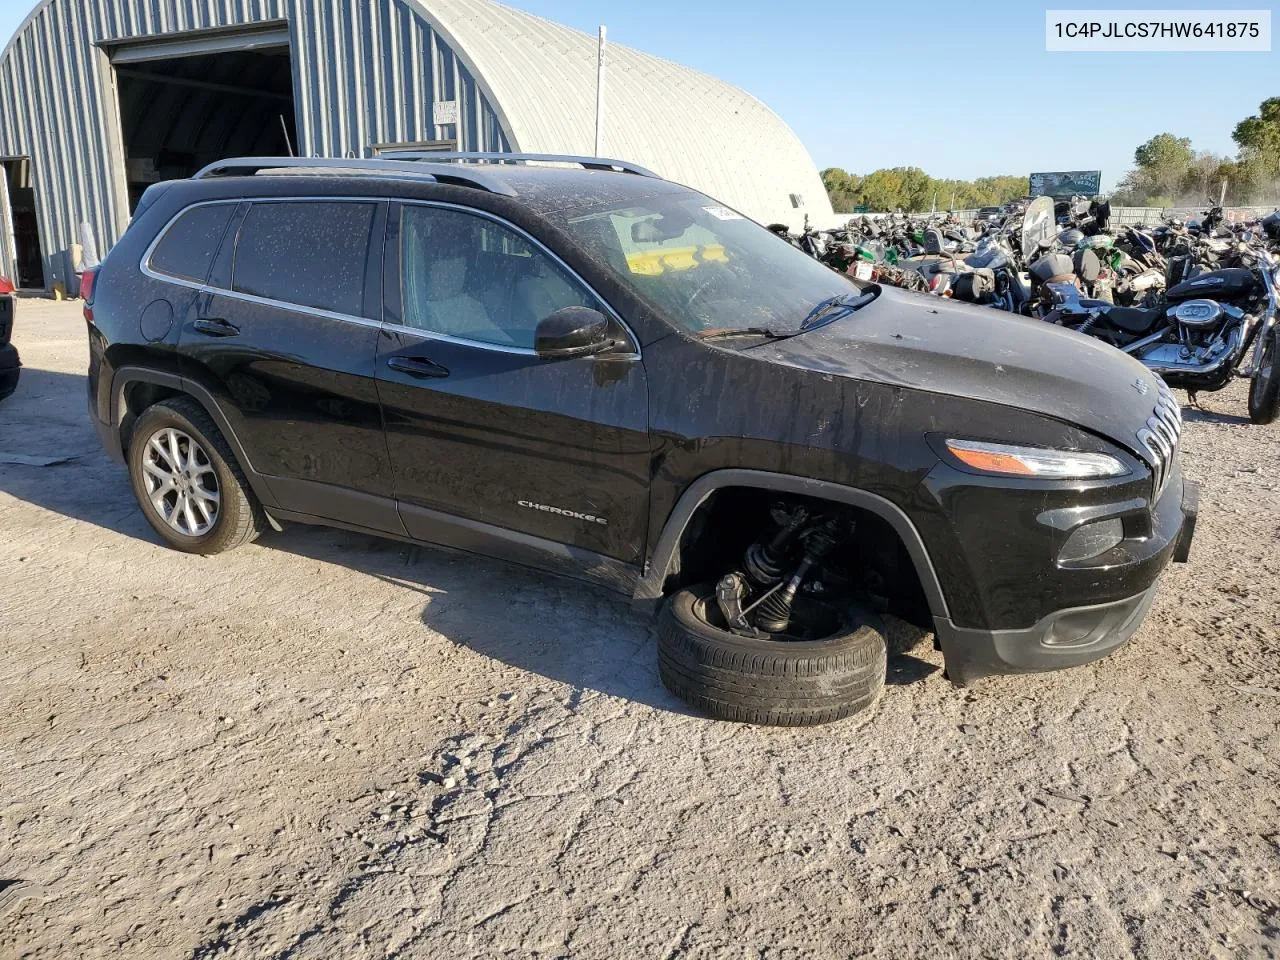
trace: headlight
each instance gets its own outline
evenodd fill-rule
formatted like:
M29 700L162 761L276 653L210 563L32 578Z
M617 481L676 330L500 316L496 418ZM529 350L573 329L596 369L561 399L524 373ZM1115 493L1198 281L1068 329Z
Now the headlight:
M1091 479L1121 476L1130 472L1128 467L1118 459L1108 454L1016 446L996 443L949 439L945 442L949 452L968 467L980 472L1008 476L1020 476L1047 479Z

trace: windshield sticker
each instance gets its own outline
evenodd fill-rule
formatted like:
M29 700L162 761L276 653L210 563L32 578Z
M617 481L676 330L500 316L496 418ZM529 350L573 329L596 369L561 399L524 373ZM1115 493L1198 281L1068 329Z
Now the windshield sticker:
M704 211L719 220L727 221L741 220L745 218L731 209L721 205L703 207Z

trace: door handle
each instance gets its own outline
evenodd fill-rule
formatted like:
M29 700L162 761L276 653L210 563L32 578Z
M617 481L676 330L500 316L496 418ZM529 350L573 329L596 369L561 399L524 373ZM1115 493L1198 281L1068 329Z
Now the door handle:
M442 378L449 376L449 369L424 357L413 357L393 356L387 360L387 366L391 369L419 379Z
M239 328L224 319L218 318L199 318L194 322L193 326L196 331L209 336L220 337L230 337L239 335Z

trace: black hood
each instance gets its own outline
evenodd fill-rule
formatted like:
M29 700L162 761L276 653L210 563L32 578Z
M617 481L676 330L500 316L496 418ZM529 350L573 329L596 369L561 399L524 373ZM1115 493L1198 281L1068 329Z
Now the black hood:
M973 306L885 287L879 299L850 315L807 333L757 348L751 352L784 363L841 376L994 403L1032 411L1106 437L1140 454L1136 433L1152 415L1158 398L1158 380L1141 363L1113 347L1045 322L989 308Z

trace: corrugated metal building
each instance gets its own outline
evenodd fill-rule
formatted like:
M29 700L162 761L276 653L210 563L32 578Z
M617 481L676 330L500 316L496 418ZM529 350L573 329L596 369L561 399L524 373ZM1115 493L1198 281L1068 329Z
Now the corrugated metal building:
M233 155L371 156L393 144L445 149L594 154L597 39L575 30L484 0L44 0L22 24L0 59L0 269L17 275L24 286L51 288L56 278L70 286L71 250L84 222L103 253L127 226L131 207L149 182L188 175L208 162ZM832 210L810 156L789 128L769 108L735 87L662 59L620 46L609 46L602 153L623 158L705 191L763 222L828 221Z

